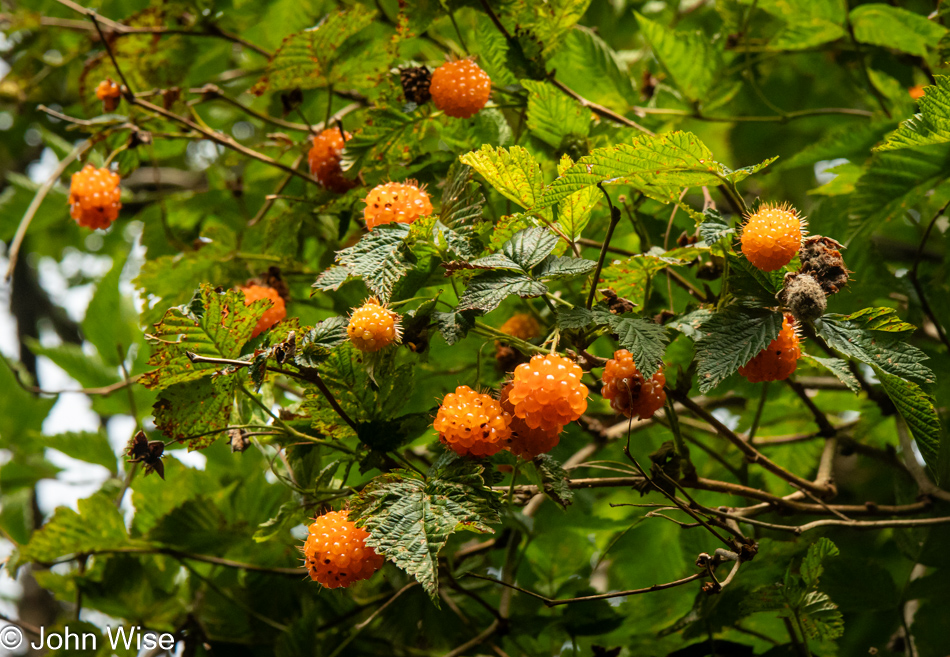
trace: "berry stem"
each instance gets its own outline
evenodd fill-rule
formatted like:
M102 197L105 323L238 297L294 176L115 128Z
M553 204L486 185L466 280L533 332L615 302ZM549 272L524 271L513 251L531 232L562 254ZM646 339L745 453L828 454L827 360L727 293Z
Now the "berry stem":
M673 435L674 441L674 445L676 452L682 460L682 470L683 478L689 480L695 478L696 474L696 470L691 460L689 448L684 440L680 426L678 416L671 400L668 396L665 402L665 410L670 429Z
M594 301L598 282L602 271L609 245L615 229L621 218L621 213L619 209L614 206L610 197L604 188L602 183L597 183L597 187L603 192L609 206L611 218L605 238L601 249L596 268L594 272L590 290L585 307L590 310Z

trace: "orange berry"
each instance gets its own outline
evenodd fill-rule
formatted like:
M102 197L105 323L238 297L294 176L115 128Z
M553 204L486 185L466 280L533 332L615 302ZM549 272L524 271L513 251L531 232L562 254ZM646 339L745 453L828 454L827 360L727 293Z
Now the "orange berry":
M97 168L87 163L82 170L72 175L69 198L70 213L80 226L92 229L106 229L117 219L121 207L119 183L120 179L119 175L105 168Z
M309 532L304 545L305 566L313 580L328 588L346 587L356 581L367 579L384 564L384 559L364 543L370 534L348 519L348 512L344 510L339 512L329 512L317 517L309 527Z
M541 454L551 451L559 442L560 431L529 427L523 419L516 416L513 405L509 399L509 394L513 386L511 382L501 388L499 401L503 410L513 417L510 426L511 435L507 448L514 454L528 460L534 459Z
M503 410L499 402L489 395L476 392L466 386L459 386L454 393L447 394L440 407L433 425L440 435L440 441L461 456L488 457L504 449L511 435L509 425L512 420L511 415Z
M103 102L105 112L110 112L116 109L119 103L121 96L121 91L119 85L114 82L111 78L107 78L98 84L96 91L97 98Z
M400 337L399 315L383 307L376 298L371 297L360 307L352 312L347 329L347 333L352 343L360 350L364 352L376 352L396 342Z
M741 250L750 262L757 268L763 271L775 271L787 265L795 256L801 247L803 232L802 220L795 209L787 205L763 204L757 211L748 217L741 236Z
M254 302L263 299L271 300L272 304L259 319L250 337L254 338L275 325L286 317L286 303L275 288L258 285L251 285L240 288L245 297L245 305L250 305Z
M434 104L448 116L455 118L470 118L485 106L490 96L491 90L491 79L479 66L469 59L464 59L445 63L433 72L429 90Z
M509 392L508 397L514 407L515 415L524 420L528 427L535 429L540 428L550 432L560 432L566 424L580 417L587 408L588 389L581 381L583 371L574 361L555 354L547 355L538 354L527 363L520 364L514 371L513 385Z
M912 99L917 100L925 95L925 85L916 85L909 88L908 91L909 94Z
M357 183L344 177L340 164L342 151L346 142L353 136L349 133L343 133L337 128L331 128L323 131L313 138L313 143L308 155L308 161L311 173L324 187L336 193L343 193L356 186Z
M410 180L404 183L390 182L379 185L372 189L364 200L366 207L364 211L364 218L367 228L371 230L379 225L393 223L403 223L410 224L418 218L429 215L433 212L433 207L425 190L414 181Z
M759 382L785 380L796 370L798 360L801 356L801 350L799 344L799 339L794 329L792 319L786 315L783 319L783 326L777 338L772 341L769 345L737 371L749 381L755 383Z
M664 405L666 398L664 387L666 381L662 369L656 372L651 379L645 380L634 362L632 354L624 348L614 352L613 359L608 360L604 369L602 394L604 398L609 400L613 409L629 418L637 417L644 420L649 418Z
M503 333L522 340L530 340L538 337L541 331L540 327L536 319L532 315L523 313L513 315L498 329Z

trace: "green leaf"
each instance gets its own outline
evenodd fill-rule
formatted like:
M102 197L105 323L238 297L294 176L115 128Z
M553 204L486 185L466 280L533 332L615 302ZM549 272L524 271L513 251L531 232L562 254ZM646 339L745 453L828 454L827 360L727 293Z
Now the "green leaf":
M480 219L485 199L478 184L472 181L472 169L464 164L456 163L450 168L442 195L440 207L439 219L447 228L455 228L461 226L468 226Z
M856 6L849 15L856 41L860 42L880 46L923 57L927 56L928 48L935 48L947 30L937 22L929 20L923 16L901 8L879 3Z
M597 265L596 261L580 258L561 256L556 256L550 255L540 265L536 274L539 279L544 281L560 279L586 275L594 271Z
M821 537L814 543L809 548L803 560L801 567L801 575L806 585L810 588L816 588L824 569L823 562L827 558L836 556L840 553L837 547L829 538Z
M352 247L338 251L337 262L346 267L352 275L362 278L368 287L383 301L388 300L397 282L407 274L412 268L404 242L410 231L409 225L397 223L377 226L374 230L363 236L357 244Z
M485 178L494 189L507 198L527 209L533 209L540 200L543 187L543 181L540 167L528 151L518 145L507 148L494 148L486 143L480 150L466 153L459 158L462 163L471 167Z
M226 427L230 418L239 375L208 377L175 384L164 389L154 406L153 413L156 427L167 440L188 441L190 450L200 449L211 444L221 435L220 431Z
M332 265L318 276L317 280L312 285L313 288L323 291L338 291L342 285L354 278L352 272L348 267L337 265Z
M927 146L875 153L865 173L858 181L849 207L849 242L859 235L867 234L878 228L883 223L901 219L906 211L922 201L934 186L950 175L950 144L936 144Z
M651 277L671 265L686 265L699 255L699 250L695 248L683 248L664 253L661 249L656 248L647 253L634 255L624 261L617 261L605 266L601 273L601 281L602 287L609 287L621 297L627 298L642 304L647 292L647 286Z
M703 323L700 330L703 335L696 343L697 374L701 393L708 392L748 362L777 338L784 319L780 312L730 307L716 313L707 321Z
M888 374L925 386L931 385L934 381L934 376L930 369L921 363L929 358L919 349L902 341L899 334L892 330L886 330L887 324L882 324L881 316L862 311L848 316L828 314L815 321L816 330L827 342L831 348L842 354L865 363ZM883 325L886 329L875 328Z
M516 84L517 80L508 67L508 55L509 45L505 38L485 14L479 13L477 16L475 34L475 43L471 44L474 50L479 56L479 65L489 74L493 86L504 87Z
M927 465L933 473L939 473L938 460L942 439L942 429L933 398L928 395L916 384L884 372L879 372L879 377L887 394L907 424Z
M207 357L233 359L240 355L241 349L250 338L258 320L272 303L266 300L259 300L246 307L243 293L235 290L217 291L211 285L203 284L189 304L167 310L163 320L156 327L152 340L159 345L148 363L156 368L142 377L141 382L148 388L160 390L176 384L190 382L212 374L220 369L218 365L192 363L185 352Z
M472 280L459 300L458 311L472 310L476 309L488 312L495 309L511 294L516 294L522 298L536 297L544 294L549 290L544 284L524 274L504 271L492 271L477 277Z
M801 608L802 618L802 624L810 638L824 641L841 637L844 632L844 623L843 616L838 607L827 594L815 591L805 594Z
M103 362L115 366L119 366L119 349L126 351L133 345L141 342L141 334L137 328L138 316L131 299L120 293L120 279L127 257L115 259L112 268L99 282L87 309L82 325L84 337L95 346Z
M782 288L782 271L768 272L763 272L746 259L729 253L727 257L729 264L729 291L737 300L746 305L771 307L776 305L776 295Z
M712 246L731 235L734 236L736 232L735 228L731 227L717 210L711 208L703 211L704 219L699 228L699 232L700 236L707 246Z
M355 5L348 9L330 14L316 28L293 34L285 38L283 42L268 64L266 73L251 90L257 95L261 95L268 89L281 90L297 88L310 89L327 86L335 81L333 69L345 41L374 22L376 12L361 5Z
M536 265L546 258L553 251L557 244L558 238L554 233L544 227L535 227L522 230L517 233L502 246L502 253L512 261L516 263L525 271L529 271Z
M843 38L848 35L843 27L831 21L820 18L801 18L788 23L769 41L769 48L775 50L801 50L811 48Z
M117 458L104 432L69 432L46 436L37 433L35 438L45 446L57 450L70 457L89 463L101 465L109 470L112 474L117 474Z
M657 372L662 364L665 351L669 339L664 327L641 318L633 317L621 317L602 310L593 312L595 321L607 324L613 332L617 334L617 339L621 346L630 352L638 369L645 378L650 378Z
M935 85L926 87L924 96L917 101L921 112L903 122L896 131L888 136L884 143L876 147L875 151L886 151L925 145L950 142L950 77L938 74L935 78Z
M721 50L715 46L710 38L700 31L672 30L637 13L636 17L644 37L650 44L657 58L683 94L691 100L702 100L708 93L717 79L722 63Z
M616 52L592 30L578 25L566 35L560 49L550 60L550 68L557 71L557 80L590 101L598 103L623 113L639 102L638 94L634 88L629 71Z
M557 206L557 221L565 235L572 240L577 240L588 223L599 192L596 187L587 187L558 202ZM558 163L558 176L562 175L573 166L573 161L569 155L563 154Z
M537 476L537 483L547 496L564 509L571 504L573 499L573 490L569 487L570 479L569 473L562 467L560 463L548 454L542 454L534 459L533 463L535 472Z
M367 124L350 139L346 141L341 158L341 169L345 172L358 172L368 163L372 163L384 156L393 157L397 156L396 144L404 145L410 148L419 148L420 139L412 139L422 130L428 114L418 111L410 115L394 107L385 107L368 110L366 117Z
M222 512L206 496L198 496L184 502L159 519L157 523L148 533L148 540L190 552L220 554L225 550L230 539L234 538L227 530L227 521Z
M494 532L489 525L500 522L498 498L485 484L482 466L475 462L459 460L440 472L431 472L425 481L413 472L399 471L374 478L350 504L350 518L369 532L366 544L407 572L421 583L434 602L438 605L438 554L450 535L461 530L489 533Z
M547 82L522 80L521 84L529 92L527 108L527 124L531 133L555 149L559 148L564 138L569 135L587 136L589 134L591 113L577 101Z
M867 158L868 152L877 144L897 125L895 121L885 120L873 120L856 125L852 122L826 132L814 142L807 144L799 151L777 165L774 170L778 171L803 166L810 166L820 161L842 158L860 162Z
M836 358L830 358L814 356L809 354L803 353L803 357L820 365L832 372L836 378L847 386L850 390L856 394L860 393L862 389L858 381L850 370L846 361Z
M583 329L590 325L593 321L593 313L585 308L581 307L573 308L559 308L556 317L556 325L561 329L571 330L572 329Z
M348 339L347 330L348 321L346 317L336 316L327 319L317 324L300 338L296 346L295 363L301 367L315 367L331 353L333 349L337 347Z
M474 320L475 313L471 311L465 312L434 312L433 316L437 323L439 331L442 335L448 345L451 346L462 340L475 325Z
M112 549L127 546L129 539L123 518L114 501L103 493L99 493L78 502L78 513L65 506L58 507L52 517L40 529L33 533L28 544L19 548L12 557L8 567L14 572L23 564L31 562L49 563L61 557L78 553Z

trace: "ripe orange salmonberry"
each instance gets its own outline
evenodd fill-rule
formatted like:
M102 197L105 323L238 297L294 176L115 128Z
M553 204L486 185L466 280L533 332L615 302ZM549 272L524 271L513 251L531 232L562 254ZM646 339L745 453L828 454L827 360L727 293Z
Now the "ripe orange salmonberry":
M512 417L503 410L499 402L487 394L479 393L464 385L456 388L455 392L446 395L439 409L433 425L440 435L440 441L461 456L488 457L505 448L511 434L509 427Z
M352 138L352 134L343 132L337 128L331 128L323 131L313 138L313 143L308 155L308 162L312 174L324 187L336 193L343 193L356 186L357 183L344 177L341 167L341 155L346 141Z
M555 354L547 355L538 354L527 363L520 364L514 371L513 385L508 396L513 406L516 416L524 420L529 428L560 432L566 424L578 418L587 409L588 388L580 381L584 371L574 361Z
M783 320L783 325L777 338L772 341L769 345L737 371L749 381L755 383L759 382L785 380L796 370L798 360L801 356L799 340L790 317L786 315Z
M491 94L491 79L479 66L469 59L464 59L445 63L433 72L429 90L434 104L448 116L455 118L470 118L483 108Z
M106 112L114 111L118 106L121 95L121 91L119 85L114 82L111 78L107 78L99 83L96 89L96 97L103 102L103 107Z
M916 85L909 88L908 91L909 94L912 99L917 100L923 97L926 93L924 85Z
M259 319L250 337L254 338L286 318L286 303L275 288L258 285L251 285L240 288L245 296L245 305L249 305L256 301L263 299L271 300L272 304Z
M71 216L82 226L92 229L106 229L117 219L121 207L119 183L120 179L119 175L105 168L97 168L87 163L82 170L72 175L69 198Z
M309 533L304 545L305 566L313 580L328 588L346 587L356 581L367 579L384 564L384 559L364 543L370 534L348 519L348 511L329 512L317 517L309 527Z
M507 448L514 454L528 460L534 459L541 454L551 451L559 442L560 431L529 427L523 419L516 416L513 405L509 399L509 394L514 384L510 382L501 388L499 401L503 410L511 415L512 420L509 426L511 434Z
M664 387L666 381L661 368L647 381L638 369L630 352L624 348L614 352L614 357L608 360L604 369L602 395L609 400L613 409L629 418L637 417L644 420L649 418L664 405L666 398Z
M748 260L757 268L763 271L774 271L787 265L797 254L802 243L803 229L802 220L795 209L787 205L764 204L754 213L748 217L741 236L741 250Z
M348 336L352 343L360 350L364 352L376 352L396 342L400 337L399 315L387 309L374 297L370 297L362 306L354 310L351 315L347 329Z
M369 230L383 224L396 223L403 223L410 224L418 218L429 215L434 211L426 190L413 180L409 180L404 183L390 182L379 185L372 189L364 200L366 207L364 211L364 219Z
M499 330L503 333L522 340L529 340L539 337L541 329L537 321L531 314L519 313L514 315L503 323Z

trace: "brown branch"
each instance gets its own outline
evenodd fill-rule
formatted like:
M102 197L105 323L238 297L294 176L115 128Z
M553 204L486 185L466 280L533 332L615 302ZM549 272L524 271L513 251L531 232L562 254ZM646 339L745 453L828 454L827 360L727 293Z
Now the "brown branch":
M126 547L86 551L62 558L50 563L41 563L41 565L50 566L75 560L87 556L117 554L160 554L169 556L179 560L190 560L243 570L290 577L300 579L306 572L301 568L277 568L239 562L215 556L190 553L170 548L158 547Z
M826 437L831 437L836 434L836 430L823 411L821 411L807 393L803 386L797 382L791 379L786 379L787 384L798 396L810 411L819 427L821 436Z
M581 96L551 75L549 79L551 83L563 92L577 101L583 106L588 109L599 115L609 119L619 124L634 128L652 137L655 133L636 122L608 108L588 100Z

